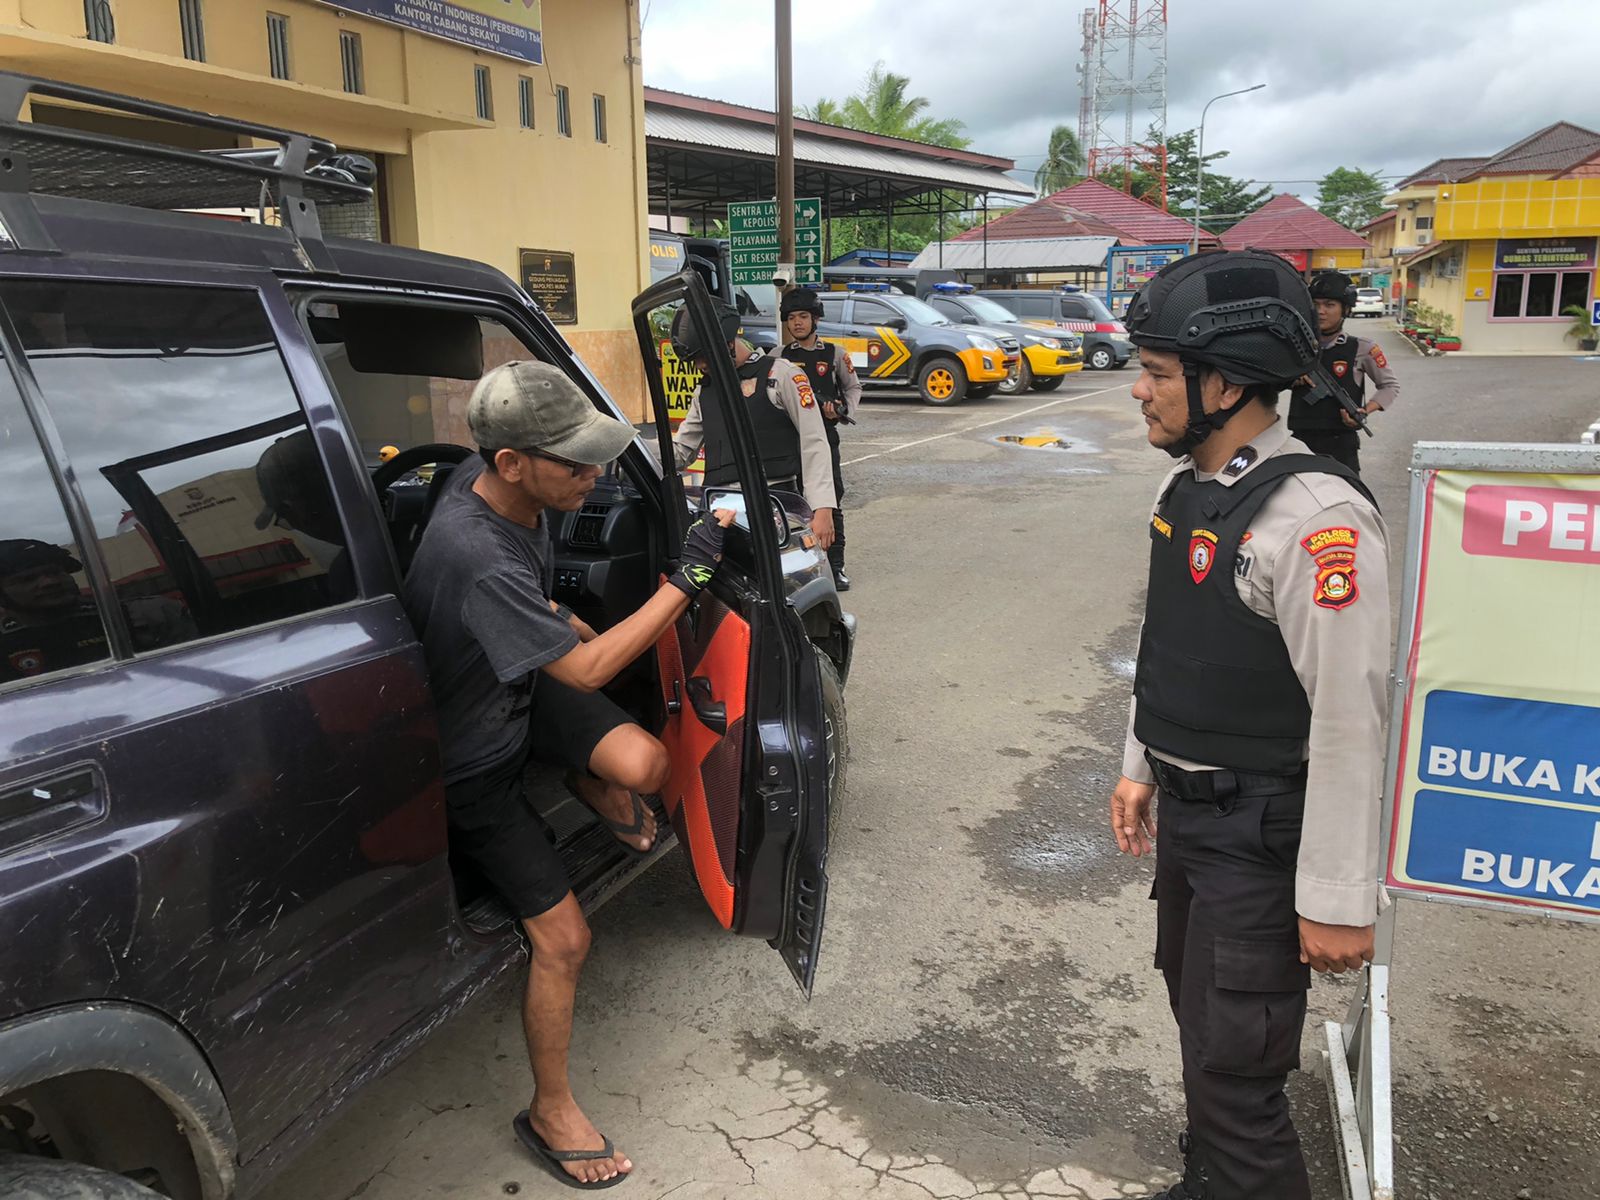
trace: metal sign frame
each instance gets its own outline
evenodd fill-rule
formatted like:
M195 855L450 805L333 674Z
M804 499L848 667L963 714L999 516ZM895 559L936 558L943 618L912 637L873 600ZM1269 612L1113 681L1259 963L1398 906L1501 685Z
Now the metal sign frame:
M1389 993L1395 923L1401 897L1583 923L1600 923L1600 913L1551 909L1469 895L1396 889L1375 927L1375 954L1344 1021L1325 1024L1327 1083L1343 1164L1342 1180L1346 1200L1394 1200L1392 1081ZM1423 538L1429 477L1439 470L1490 471L1513 475L1600 475L1600 447L1586 445L1425 442L1413 446L1407 540L1402 588L1401 621L1391 682L1391 708L1380 832L1380 862L1384 880L1388 879L1403 748L1401 715L1411 695L1410 653L1417 634L1423 566Z
M1169 253L1173 260L1187 256L1188 244L1159 243L1145 245L1123 246L1114 245L1108 247L1104 268L1106 276L1104 298L1105 304L1115 314L1118 298L1131 299L1140 289L1113 289L1115 274L1114 265L1117 258L1132 258L1151 253Z

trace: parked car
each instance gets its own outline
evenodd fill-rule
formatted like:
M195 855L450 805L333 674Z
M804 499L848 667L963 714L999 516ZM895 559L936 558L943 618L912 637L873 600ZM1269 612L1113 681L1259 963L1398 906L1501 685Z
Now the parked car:
M995 300L1022 321L1051 329L1064 329L1081 337L1084 343L1085 365L1094 370L1119 369L1127 365L1134 349L1124 326L1095 295L1077 290L1016 290L980 289L977 294Z
M997 302L975 294L972 285L941 282L924 298L932 307L958 324L979 325L1009 333L1018 339L1022 353L1017 373L998 386L999 393L1010 395L1030 389L1037 391L1054 391L1069 374L1081 372L1084 364L1083 343L1078 336L1064 330L1052 331L1018 321Z
M418 638L396 595L447 472L476 451L458 442L467 395L486 368L525 357L557 365L604 411L621 414L527 292L498 270L472 261L321 234L317 209L368 200L371 165L317 140L82 88L1 76L0 155L25 189L9 193L0 261L0 471L0 600L30 588L29 620L0 615L0 1195L219 1200L256 1191L340 1109L525 956L519 926L494 895L450 868L435 708ZM847 737L843 693L855 632L825 559L756 474L715 502L745 510L714 581L656 649L628 666L607 693L667 744L676 766L657 808L663 832L649 858L634 858L541 767L529 771L528 799L546 815L580 901L591 909L678 845L720 923L732 933L767 940L807 992L814 977L825 909L829 804L842 785ZM617 622L652 596L692 514L672 462L651 314L684 304L708 341L717 334L711 300L693 270L667 276L633 304L660 445L631 444L581 509L552 522L556 598L599 629ZM19 121L29 93L275 144L276 154L226 157ZM281 227L168 210L254 206L266 188L276 195ZM742 462L760 461L743 424L729 420ZM731 364L713 366L736 395Z
M1380 289L1369 287L1357 287L1356 292L1356 302L1352 309L1352 315L1382 317L1386 312L1386 305L1383 293Z
M826 340L844 344L865 387L915 385L925 403L939 406L956 405L966 398L986 396L1020 370L1021 346L1014 334L985 326L959 325L920 299L889 290L888 284L868 284L849 292L819 292L825 313L817 328ZM778 346L781 335L772 316L745 316L743 326L752 343L767 349Z

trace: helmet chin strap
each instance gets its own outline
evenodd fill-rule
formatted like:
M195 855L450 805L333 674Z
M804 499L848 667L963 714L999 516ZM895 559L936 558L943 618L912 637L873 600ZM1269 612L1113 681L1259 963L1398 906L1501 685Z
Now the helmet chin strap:
M1180 458L1191 453L1215 431L1224 425L1243 407L1237 404L1208 414L1204 409L1199 365L1188 361L1182 361L1187 391L1188 421L1184 435L1174 443L1164 448L1171 457Z

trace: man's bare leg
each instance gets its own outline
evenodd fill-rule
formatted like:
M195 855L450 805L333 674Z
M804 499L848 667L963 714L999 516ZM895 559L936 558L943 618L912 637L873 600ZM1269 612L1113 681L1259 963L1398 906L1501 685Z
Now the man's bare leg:
M612 729L596 746L589 759L589 768L593 778L575 776L574 785L584 802L604 817L628 826L634 819L631 793L645 795L659 792L670 776L671 764L667 751L660 741L637 725L625 724ZM635 834L615 833L619 840L642 852L652 848L657 834L654 814L646 807L642 832Z
M523 919L531 944L531 960L523 1014L524 1025L536 1090L529 1108L530 1125L553 1151L600 1149L605 1139L579 1107L571 1091L568 1061L576 986L590 943L590 931L576 898L569 892L555 907L536 917ZM632 1162L618 1150L610 1157L561 1164L568 1173L582 1182L595 1182L631 1172Z

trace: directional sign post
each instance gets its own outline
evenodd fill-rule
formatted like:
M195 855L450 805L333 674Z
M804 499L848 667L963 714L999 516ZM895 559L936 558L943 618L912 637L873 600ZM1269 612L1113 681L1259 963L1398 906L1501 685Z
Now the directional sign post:
M731 203L728 209L732 278L735 285L771 284L778 261L777 201ZM820 284L822 280L823 248L820 198L804 198L795 200L796 255L795 284Z

